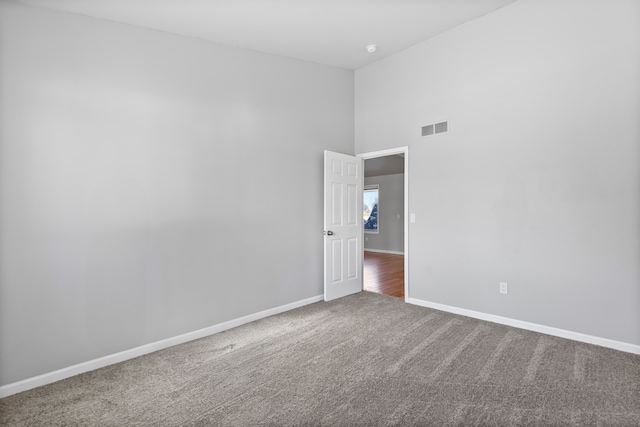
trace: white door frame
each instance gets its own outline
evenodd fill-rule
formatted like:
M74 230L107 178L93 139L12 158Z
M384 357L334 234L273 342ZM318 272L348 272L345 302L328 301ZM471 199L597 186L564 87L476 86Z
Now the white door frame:
M403 146L394 148L359 154L355 155L364 159L364 160L368 159L388 156L402 154L404 155L404 298L405 302L409 302L409 215L409 146ZM360 256L364 258L364 249L360 255ZM361 265L365 265L363 261ZM364 235L364 229L362 231Z

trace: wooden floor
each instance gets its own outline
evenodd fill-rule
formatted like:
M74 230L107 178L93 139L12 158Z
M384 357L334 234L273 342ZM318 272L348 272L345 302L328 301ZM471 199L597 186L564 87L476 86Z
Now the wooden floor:
M364 251L364 290L395 297L404 298L404 255L388 254Z

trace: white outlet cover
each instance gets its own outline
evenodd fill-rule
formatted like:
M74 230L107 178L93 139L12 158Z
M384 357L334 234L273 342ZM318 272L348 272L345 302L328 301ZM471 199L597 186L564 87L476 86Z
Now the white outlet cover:
M500 282L500 293L505 294L509 293L508 292L508 284L505 282Z
M410 221L411 223L415 223L416 221L416 215L417 214L414 213L410 214Z

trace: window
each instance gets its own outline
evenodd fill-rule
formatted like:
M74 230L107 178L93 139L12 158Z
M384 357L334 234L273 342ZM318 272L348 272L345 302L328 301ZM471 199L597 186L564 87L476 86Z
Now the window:
M367 233L378 233L378 215L379 185L370 185L364 187L363 202L363 208L364 230Z

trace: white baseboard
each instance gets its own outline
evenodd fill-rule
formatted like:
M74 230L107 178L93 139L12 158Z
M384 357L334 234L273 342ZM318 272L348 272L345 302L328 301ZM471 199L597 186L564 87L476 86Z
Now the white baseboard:
M407 298L406 302L416 305L421 306L483 320L514 327L572 340L596 345L635 354L640 354L640 345L632 344L594 336L547 326L490 314L427 301L414 298Z
M249 315L205 328L124 351L75 365L6 385L0 387L0 398L6 397L41 386L65 379L82 373L94 370L180 344L205 337L257 320L281 313L323 300L324 295L309 298Z
M404 252L400 251L394 251L386 250L374 249L364 248L364 251L367 252L372 252L389 254L404 255Z

